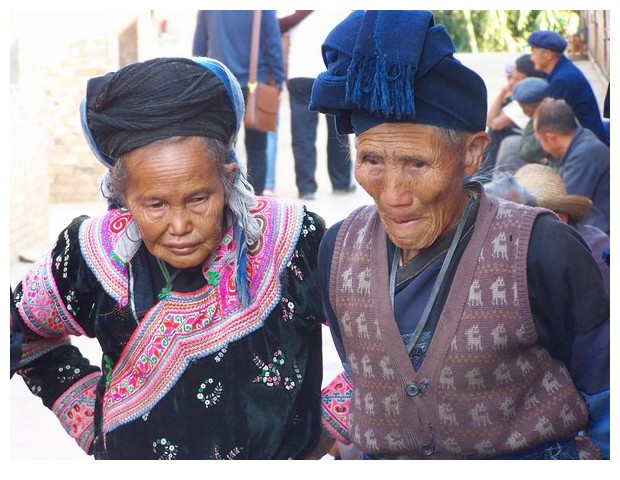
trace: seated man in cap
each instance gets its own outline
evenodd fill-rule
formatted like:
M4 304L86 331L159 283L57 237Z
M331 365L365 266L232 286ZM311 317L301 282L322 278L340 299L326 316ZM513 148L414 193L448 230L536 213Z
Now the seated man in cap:
M517 139L521 135L529 120L513 96L514 86L524 79L531 77L546 78L546 74L535 69L529 54L525 54L518 57L511 65L510 75L507 79L507 83L502 87L499 93L489 106L487 116L487 132L491 139L484 156L481 171L487 173L491 176L496 165L500 146L505 139L513 137Z
M593 202L592 210L585 218L586 222L603 230L606 234L610 234L610 148L599 140L590 130L579 125L570 106L561 100L546 99L537 109L533 117L533 125L535 134L545 151L553 157L550 164L561 175L569 194L588 196Z
M579 68L563 54L567 44L566 40L556 32L550 31L535 31L528 38L528 43L531 48L531 58L535 65L536 69L541 70L548 74L547 79L550 85L549 96L558 99L562 99L571 106L582 127L589 128L601 141L609 145L609 138L604 128L600 111L596 97L588 80Z
M549 88L549 83L545 79L532 77L518 82L513 89L513 97L528 120L521 134L506 138L501 142L495 169L493 173L493 181L502 172L513 172L526 163L538 162L546 163L548 154L542 147L534 134L531 118L538 106L547 95Z
M595 261L578 233L546 209L528 207L487 195L476 177L488 139L486 131L487 93L483 79L452 56L456 50L445 27L435 24L431 11L355 11L331 31L322 47L326 69L314 82L310 108L335 116L338 132L356 135L355 178L374 201L329 228L320 244L318 264L325 313L345 371L323 389L323 436L356 445L368 459L401 459L599 458L609 456L609 302Z

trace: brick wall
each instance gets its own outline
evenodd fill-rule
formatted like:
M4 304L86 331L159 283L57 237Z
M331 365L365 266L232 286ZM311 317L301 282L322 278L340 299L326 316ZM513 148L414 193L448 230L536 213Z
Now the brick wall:
M95 159L83 137L79 117L79 104L84 95L87 79L118 69L122 58L124 64L137 60L137 18L145 19L148 25L149 12L117 11L107 12L11 11L11 26L10 213L11 228L10 261L15 262L21 253L48 244L49 203L78 202L92 202L98 199L98 179L105 170Z

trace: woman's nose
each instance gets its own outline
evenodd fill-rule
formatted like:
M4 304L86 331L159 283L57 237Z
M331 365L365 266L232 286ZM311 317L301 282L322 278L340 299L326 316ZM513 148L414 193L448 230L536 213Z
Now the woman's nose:
M383 200L387 203L393 206L410 203L411 199L411 193L410 188L408 188L409 183L403 177L403 173L398 171L391 171L386 175L382 195Z
M173 210L170 212L169 227L170 232L175 235L183 235L189 233L191 230L191 221L185 209L179 210Z

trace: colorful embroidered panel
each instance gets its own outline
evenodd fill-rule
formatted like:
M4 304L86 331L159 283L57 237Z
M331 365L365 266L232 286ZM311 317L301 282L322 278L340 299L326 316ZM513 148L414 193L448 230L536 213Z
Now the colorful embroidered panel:
M155 305L145 316L135 331L113 371L111 382L104 395L104 433L109 431L140 416L152 408L172 387L191 361L216 352L228 344L258 329L281 297L280 276L288 264L299 237L304 214L302 206L284 205L262 197L253 214L260 218L264 230L261 240L248 248L248 264L247 275L250 279L249 291L252 300L246 308L239 302L235 286L235 251L232 230L227 231L218 250L212 254L203 267L205 277L217 278L216 286L209 283L202 289L191 293L174 292Z
M85 335L84 331L67 309L59 292L52 273L52 259L48 257L37 264L30 270L22 281L23 295L17 307L23 319L30 329L46 339L66 335Z
M353 389L348 377L345 372L341 372L327 386L323 388L321 393L322 415L322 426L328 433L333 438L347 445L351 443L349 434L348 417Z
M131 213L118 210L111 210L106 215L92 219L87 220L81 225L79 234L81 250L88 265L103 287L110 296L119 301L120 306L126 306L128 301L128 276L125 264L129 259L124 255L119 255L118 251L132 250L125 244L133 241L125 234L133 223L133 219Z
M100 373L96 372L73 384L69 390L59 397L52 407L52 411L58 417L66 432L74 438L78 444L84 451L88 451L94 439L94 413L96 393L96 386L100 377Z

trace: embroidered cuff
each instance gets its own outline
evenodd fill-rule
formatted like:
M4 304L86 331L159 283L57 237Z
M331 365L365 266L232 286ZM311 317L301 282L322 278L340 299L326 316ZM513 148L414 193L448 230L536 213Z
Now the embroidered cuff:
M322 428L333 438L346 445L350 444L348 424L348 415L352 393L352 386L345 372L342 372L322 390Z
M57 416L67 433L72 436L83 450L88 453L94 438L94 414L96 391L96 386L101 375L100 372L94 372L74 384L58 398L52 407L52 411Z

